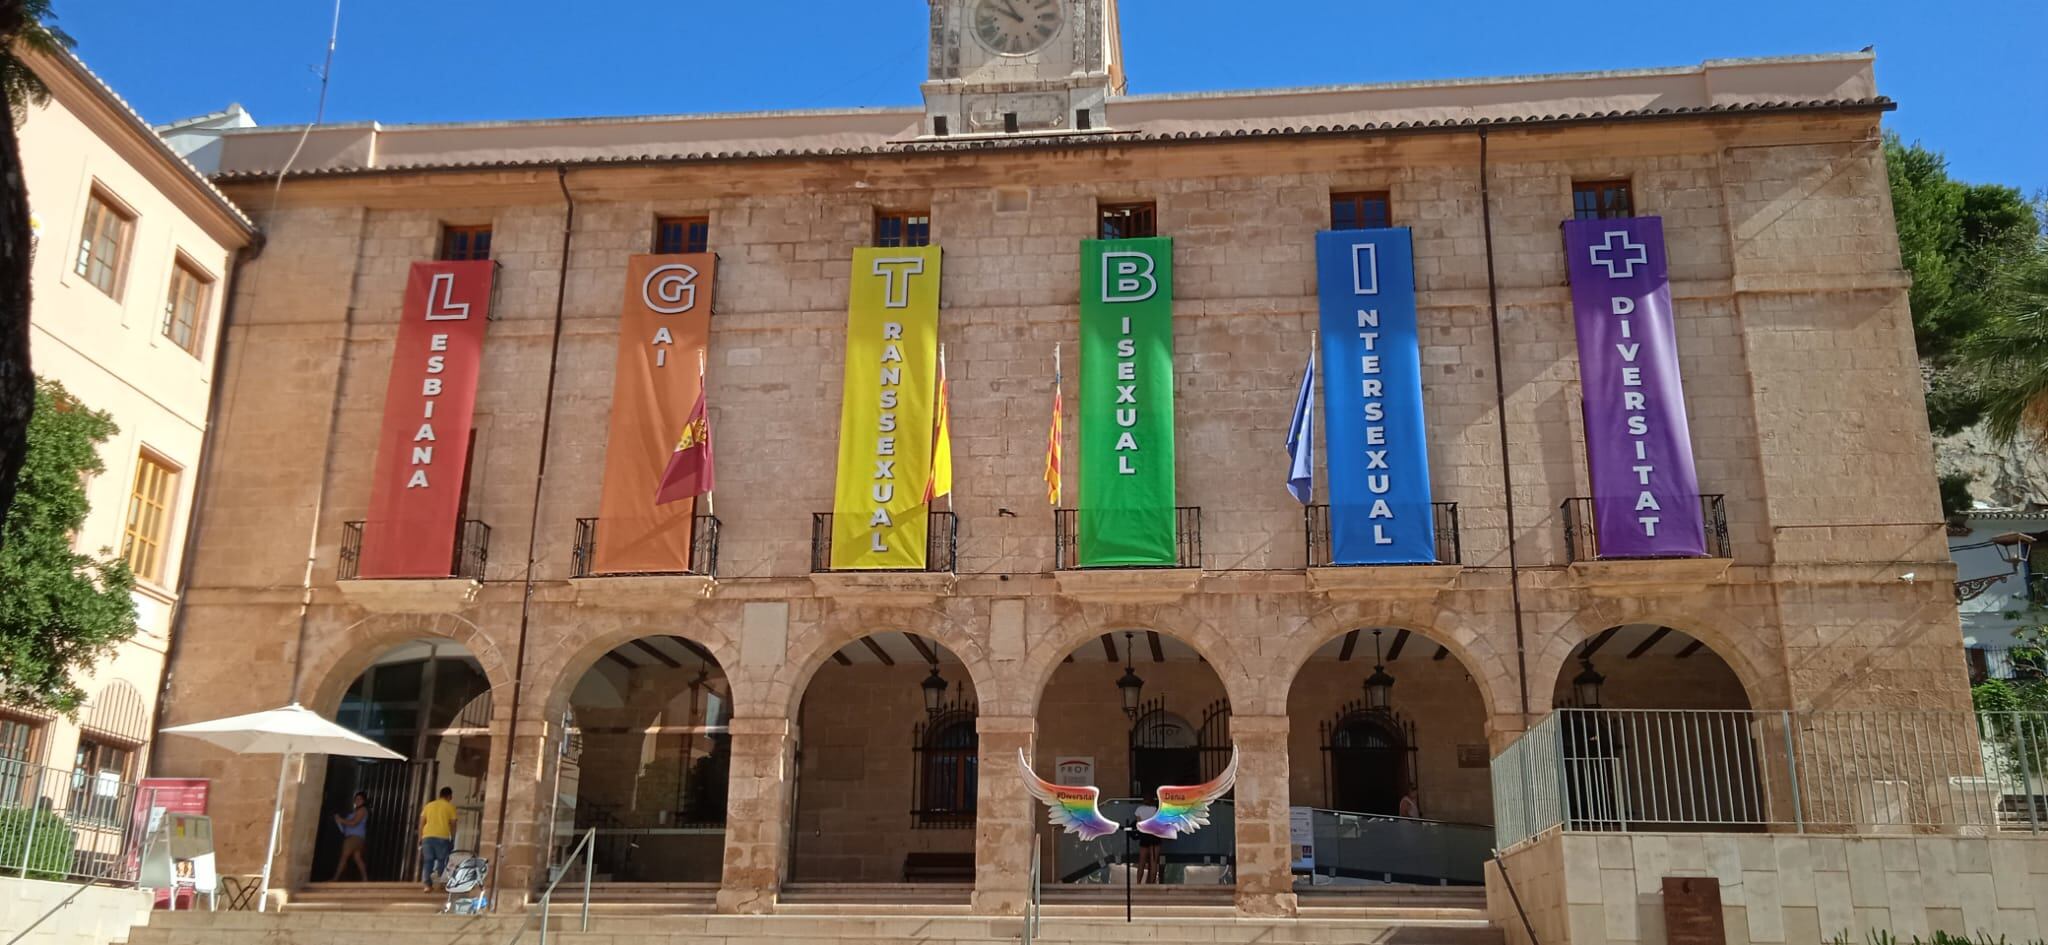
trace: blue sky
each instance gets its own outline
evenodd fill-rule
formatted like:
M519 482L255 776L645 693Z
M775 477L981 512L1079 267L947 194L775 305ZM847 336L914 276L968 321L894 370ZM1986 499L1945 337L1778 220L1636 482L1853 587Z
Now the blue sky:
M1902 103L1890 126L1947 154L1953 174L1969 180L2048 190L2048 72L2038 45L2048 28L2048 4L2038 0L1983 0L1944 13L1935 5L1889 0L1848 3L1730 0L1714 3L1400 3L1359 0L1122 0L1126 62L1133 92L1171 92L1678 65L1705 59L1877 48L1880 90ZM912 104L925 67L925 0L752 0L585 0L574 4L513 0L345 0L327 120L409 122ZM310 120L332 7L324 0L55 0L60 25L78 37L78 53L153 122L205 112L239 100L266 124Z

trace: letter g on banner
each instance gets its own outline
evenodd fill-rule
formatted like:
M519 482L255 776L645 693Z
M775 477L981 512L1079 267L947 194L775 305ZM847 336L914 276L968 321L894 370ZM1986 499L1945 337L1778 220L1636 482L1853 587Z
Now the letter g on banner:
M1106 303L1133 303L1148 300L1155 296L1159 288L1156 274L1156 262L1150 254L1137 251L1105 251L1102 255L1102 301Z
M681 314L694 309L697 295L696 281L699 275L698 270L691 266L677 263L659 266L651 270L643 282L642 293L644 303L649 310L662 314Z

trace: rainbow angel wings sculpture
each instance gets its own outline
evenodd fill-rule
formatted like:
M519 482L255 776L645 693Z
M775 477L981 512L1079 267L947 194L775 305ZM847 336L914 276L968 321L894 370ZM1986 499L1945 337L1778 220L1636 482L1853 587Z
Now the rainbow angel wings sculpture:
M1209 805L1232 789L1237 775L1238 757L1234 744L1230 761L1216 778L1199 785L1189 786L1162 786L1157 790L1158 808L1155 815L1137 823L1136 830L1163 839L1174 839L1184 833L1192 833L1209 824Z
M1230 791L1234 785L1238 768L1238 756L1234 745L1230 761L1216 779L1195 786L1162 786L1157 790L1158 812L1135 825L1138 831L1164 839L1174 839L1183 834L1190 834L1209 824L1209 810L1212 803ZM1019 750L1019 761L1027 792L1048 807L1048 821L1089 842L1117 832L1121 826L1101 815L1098 804L1101 790L1092 786L1064 786L1045 781L1034 773L1024 752Z
M1062 827L1086 841L1092 841L1119 831L1119 825L1103 817L1098 806L1100 790L1092 786L1065 786L1042 780L1032 769L1024 752L1019 749L1019 760L1027 792L1048 807L1048 823Z

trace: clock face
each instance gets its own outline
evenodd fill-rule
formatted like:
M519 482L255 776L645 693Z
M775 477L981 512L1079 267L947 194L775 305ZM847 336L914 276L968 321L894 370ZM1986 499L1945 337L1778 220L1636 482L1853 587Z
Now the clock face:
M1048 45L1061 28L1064 18L1063 0L975 0L971 12L973 32L977 39L990 50L1001 55L1022 56L1038 51Z

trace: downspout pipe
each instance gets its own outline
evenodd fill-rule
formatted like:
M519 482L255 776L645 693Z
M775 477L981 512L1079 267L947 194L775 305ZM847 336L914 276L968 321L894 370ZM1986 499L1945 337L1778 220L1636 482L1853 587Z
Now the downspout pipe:
M496 911L501 903L499 884L504 862L502 854L509 817L509 790L517 755L519 717L523 693L523 674L527 658L532 607L534 598L540 510L548 467L549 446L565 318L566 285L576 207L575 199L567 185L567 166L559 164L554 167L565 206L549 362L544 397L537 468L531 502L516 651L506 735L506 758L498 796L500 805L491 860L501 866L492 872L491 908Z
M186 529L181 548L173 609L148 731L153 736L161 722L171 683L172 669L181 645L187 620L187 597L190 591L202 515L215 452L219 449L220 420L226 398L223 394L230 341L243 266L259 257L266 241L263 232L255 231L248 245L235 249L224 280L222 310L217 328L205 434L195 468L193 497L186 520ZM147 768L153 777L163 774L154 749L148 753Z
M1506 521L1508 562L1514 627L1520 712L1524 731L1530 725L1531 713L1526 642L1517 541L1518 534L1512 466L1510 458L1502 335L1491 211L1489 169L1489 136L1487 128L1478 129L1479 152L1479 178L1487 280L1487 290L1496 396L1501 478Z

